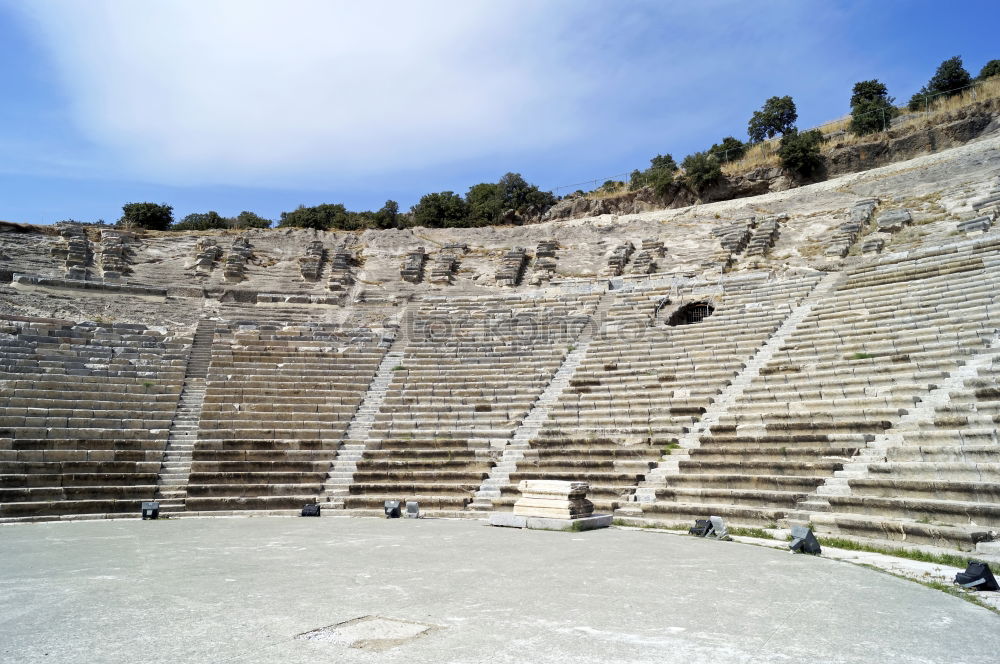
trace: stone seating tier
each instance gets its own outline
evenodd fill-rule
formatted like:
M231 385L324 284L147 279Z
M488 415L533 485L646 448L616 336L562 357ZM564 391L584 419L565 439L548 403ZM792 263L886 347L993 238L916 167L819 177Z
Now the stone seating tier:
M198 438L193 450L185 506L194 511L271 510L295 509L318 499L348 426L364 396L385 351L371 334L361 336L334 325L278 325L262 324L219 325L206 380L206 392L198 428Z
M142 500L152 498L170 424L176 407L191 339L169 336L164 330L134 325L73 324L29 319L0 322L3 331L14 335L0 344L0 398L0 507L0 520L133 511Z

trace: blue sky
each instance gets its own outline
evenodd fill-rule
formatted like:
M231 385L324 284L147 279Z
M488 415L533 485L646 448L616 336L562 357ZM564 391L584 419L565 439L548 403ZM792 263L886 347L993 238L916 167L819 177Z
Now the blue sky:
M115 221L124 202L145 200L173 204L176 218L212 209L229 216L247 208L271 219L303 203L342 202L352 209L376 209L391 197L406 209L427 191L465 190L514 170L545 190L643 168L654 154L670 152L679 160L732 134L744 140L747 120L768 96L790 94L797 101L801 128L822 123L846 114L853 82L878 77L903 101L928 80L941 60L959 54L974 76L989 59L999 58L1000 3L885 0L881 2L725 1L528 0L354 3L306 0L290 3L237 0L142 2L119 0L0 0L0 90L0 219L40 224L66 219Z

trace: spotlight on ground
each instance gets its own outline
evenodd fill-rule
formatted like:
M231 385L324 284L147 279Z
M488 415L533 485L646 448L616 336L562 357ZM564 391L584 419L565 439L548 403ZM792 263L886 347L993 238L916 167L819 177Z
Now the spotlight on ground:
M301 517L317 517L321 516L321 509L320 504L308 504L304 505L301 511Z
M817 554L821 553L821 546L810 528L803 526L791 526L792 539L789 544L789 548L794 552L813 554Z
M401 514L400 505L400 501L392 500L386 500L384 503L384 510L386 518L400 518Z
M155 501L144 501L141 505L141 510L142 520L153 519L157 519L159 512L159 503Z
M954 582L960 586L978 591L995 591L1000 590L1000 586L993 574L988 564L984 562L972 560L968 564L966 570L956 575Z
M691 534L700 537L704 537L708 535L712 532L713 525L711 519L696 519L694 526L689 529L689 534Z
M416 501L406 501L406 514L407 518L419 518L420 516L419 503Z
M710 516L710 522L712 527L710 535L711 536L721 540L729 541L731 539L728 534L726 526L723 518L716 516Z

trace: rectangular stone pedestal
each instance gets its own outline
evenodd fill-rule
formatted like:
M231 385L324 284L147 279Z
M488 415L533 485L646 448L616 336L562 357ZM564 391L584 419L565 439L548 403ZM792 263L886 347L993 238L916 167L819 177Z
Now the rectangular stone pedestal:
M490 515L488 523L492 526L574 532L578 532L610 527L612 520L612 515L602 515L598 514L574 519L569 519L538 517L528 517L506 512L495 512Z

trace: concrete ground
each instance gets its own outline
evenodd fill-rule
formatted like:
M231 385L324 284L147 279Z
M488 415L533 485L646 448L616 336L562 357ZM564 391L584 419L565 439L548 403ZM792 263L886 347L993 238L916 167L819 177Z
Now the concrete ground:
M929 663L995 661L1000 645L1000 616L941 592L855 565L761 547L620 529L567 533L490 528L477 521L356 519L325 517L319 519L259 518L106 521L28 524L0 527L0 662L157 662L184 663L459 662L466 663L775 662L788 661ZM344 622L330 632L304 633Z

